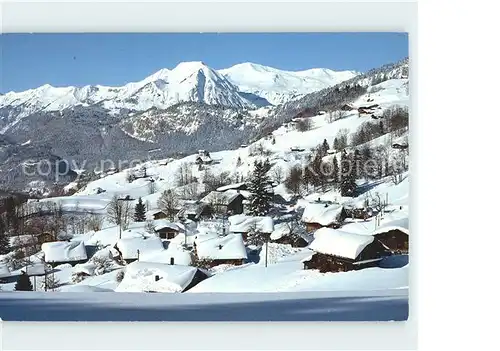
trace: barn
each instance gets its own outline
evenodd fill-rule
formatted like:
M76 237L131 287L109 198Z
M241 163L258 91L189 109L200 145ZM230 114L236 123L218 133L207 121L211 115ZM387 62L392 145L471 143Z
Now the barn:
M84 263L87 259L87 252L84 243L80 241L72 241L68 242L64 241L56 241L54 242L46 242L41 245L41 249L44 253L44 258L46 262L52 265L55 265L67 263L71 264L73 266L79 263Z
M321 272L343 272L377 266L380 261L385 257L391 255L391 252L379 241L374 236L349 233L329 228L321 228L315 232L313 241L309 247L315 252L312 257L304 261L304 269L317 269Z
M313 231L323 227L336 228L340 227L347 216L344 208L342 205L325 202L319 200L314 203L310 203L306 205L302 216L302 220L306 225L307 232L313 232Z
M169 222L165 220L159 220L155 222L154 230L160 239L172 239L179 234L182 230L177 224Z
M245 241L249 232L257 232L271 235L274 229L274 226L272 217L266 216L251 216L239 214L239 215L230 216L228 219L230 225L229 229L230 233L241 234Z
M243 213L244 207L243 202L247 197L243 195L248 192L237 190L233 190L231 189L223 192L213 191L204 197L201 201L208 204L214 212L219 214L222 213L239 214Z
M238 265L244 264L247 258L247 251L241 234L229 234L225 236L213 236L206 238L201 236L196 239L194 245L194 252L198 259L207 261L209 266L211 267L223 264Z
M407 217L404 218L388 222L382 225L372 232L372 235L381 242L387 247L394 253L408 253L409 249L409 222Z

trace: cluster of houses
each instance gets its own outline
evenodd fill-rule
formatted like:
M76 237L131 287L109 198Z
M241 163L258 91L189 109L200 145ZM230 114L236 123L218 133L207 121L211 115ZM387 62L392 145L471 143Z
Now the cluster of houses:
M408 253L409 230L407 217L385 222L369 230L356 230L356 225L367 227L367 223L378 223L374 219L375 211L364 204L350 203L339 204L319 198L315 201L303 202L290 210L298 215L303 208L299 223L305 235L301 236L292 235L292 225L269 216L250 216L245 213L245 206L250 196L246 183L238 183L221 187L209 193L200 200L186 200L181 202L175 221L167 220L166 216L161 210L149 211L147 215L153 218L154 234L139 233L119 239L114 246L110 247L108 256L117 263L148 262L161 263L169 265L196 266L202 261L205 268L221 265L241 265L248 262L248 241L250 233L260 233L268 236L269 240L298 247L308 247L313 254L303 261L304 269L317 269L322 272L343 272L377 266L386 256ZM90 275L89 260L97 249L78 241L57 241L55 237L49 233L41 233L36 239L44 254L44 261L53 266L61 264L71 264L79 275ZM214 211L219 214L223 214L223 220L211 220ZM8 276L7 268L1 266L0 276ZM38 274L32 270L31 275Z
M307 231L314 235L314 239L308 247L315 252L311 257L304 261L304 269L318 269L322 272L336 272L354 270L377 266L382 259L393 254L404 254L408 253L409 236L408 217L390 221L379 226L372 231L366 230L366 220L373 215L373 209L363 209L353 206L347 210L345 206L328 202L323 202L319 200L305 207L302 219L306 226ZM351 232L348 225L343 231L346 219L351 219L351 229L361 215L363 219L361 229L357 232ZM375 218L372 223L378 223ZM356 211L360 211L356 217Z

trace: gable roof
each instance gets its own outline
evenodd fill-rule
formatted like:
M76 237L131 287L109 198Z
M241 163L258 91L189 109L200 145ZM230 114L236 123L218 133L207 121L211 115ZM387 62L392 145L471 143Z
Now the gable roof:
M338 256L350 259L355 260L365 247L372 243L374 241L374 237L369 235L364 235L349 233L329 228L320 228L315 232L313 241L309 247L316 252L334 256Z
M154 230L157 231L167 228L172 229L179 232L181 229L177 224L170 222L166 220L160 219L161 220L156 220L154 223Z
M225 260L228 259L247 259L247 254L241 234L229 234L223 237L218 236L209 238L205 238L201 236L195 241L196 245L197 254L200 259Z
M409 222L408 217L407 217L395 220L383 224L372 232L371 234L373 235L385 233L392 230L399 230L404 233L408 235L409 235Z
M239 233L247 233L253 230L264 233L272 233L274 230L274 225L272 217L266 216L249 216L241 214L239 215L235 215L228 218L230 224L229 231Z
M216 189L217 191L222 192L232 189L237 190L246 190L247 187L246 182L239 182L241 183L237 183L226 185L227 186L222 186Z
M58 241L54 242L42 243L41 249L44 253L45 257L45 262L71 262L83 260L87 260L87 255L85 247L83 241L72 241L68 242L62 241Z
M305 208L302 217L302 221L306 223L317 223L324 226L327 226L333 223L338 223L340 220L342 211L344 209L342 205L335 204L321 203L309 203Z
M164 250L163 244L160 238L156 236L152 236L148 237L137 237L123 238L119 240L116 244L117 249L119 250L124 260L125 259L138 259L137 250L139 250L139 255L142 256L142 254L147 254L153 251L160 251Z
M233 190L229 190L224 192L212 191L203 198L202 201L209 204L228 205L233 201L239 196L243 196L242 194L237 191Z

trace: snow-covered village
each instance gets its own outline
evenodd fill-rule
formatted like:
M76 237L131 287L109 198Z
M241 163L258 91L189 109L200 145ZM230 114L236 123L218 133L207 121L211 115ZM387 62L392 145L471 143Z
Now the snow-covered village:
M0 95L2 190L0 214L0 319L18 321L95 321L102 320L143 321L311 321L387 321L408 319L409 271L409 83L408 58L373 67L365 72L313 69L297 72L246 63L217 71L201 61L183 63L122 87L90 86L81 88L48 86ZM47 160L46 153L52 155L42 172L35 154ZM52 129L54 135L49 137L38 128ZM57 144L64 137L64 147Z

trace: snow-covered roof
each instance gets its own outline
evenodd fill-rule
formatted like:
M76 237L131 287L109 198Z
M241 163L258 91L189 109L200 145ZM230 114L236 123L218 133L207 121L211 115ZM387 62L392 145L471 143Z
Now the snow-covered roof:
M157 231L161 230L162 229L168 228L172 229L176 231L181 231L181 229L177 224L170 222L166 220L160 219L161 220L156 220L154 224L154 230Z
M0 278L2 278L7 277L11 275L10 270L6 264L4 264L0 263Z
M404 233L408 235L409 235L409 221L407 217L391 221L383 224L372 232L372 236L373 235L384 233L393 230L399 230Z
M277 240L289 234L290 232L290 228L289 223L285 222L284 222L274 225L274 229L270 236L270 239L273 240Z
M153 236L148 237L139 237L123 238L119 240L116 245L121 254L124 259L137 259L137 250L139 250L140 259L142 256L150 253L164 250L163 244L160 238Z
M231 184L224 186L222 186L216 189L217 191L222 192L232 189L238 189L244 187L246 184L246 182L241 182L239 183Z
M201 201L202 201L209 204L228 205L235 199L240 195L244 195L239 192L235 190L228 190L224 192L212 191L204 197Z
M317 252L329 255L344 257L354 260L361 253L365 247L374 241L374 237L365 235L354 234L328 228L320 228L315 232L313 241L310 245L309 248Z
M198 257L202 259L222 260L229 259L247 259L247 253L241 234L229 234L223 237L218 236L206 239L202 235L195 240Z
M327 226L333 223L336 223L340 221L340 217L344 206L338 204L318 203L308 203L305 207L302 217L302 221L306 223L317 223L324 226Z
M174 265L190 265L192 262L191 253L183 248L182 246L175 243L170 242L168 248L164 250L147 252L140 255L140 261L142 262L161 263L170 264L172 257L174 260Z
M196 157L199 158L204 162L211 162L212 160L210 156L208 155L200 154Z
M181 292L190 284L197 271L197 268L190 266L174 265L136 261L126 266L124 278L115 290L118 292L145 292L149 291L162 292L173 292L171 293ZM154 280L156 276L160 277L158 281Z
M44 253L46 262L71 262L83 260L87 260L87 255L84 243L83 241L72 241L68 242L64 241L58 241L56 242L50 242L42 244L41 248Z
M229 216L228 220L230 224L229 231L236 233L247 233L253 231L253 230L264 233L272 233L274 229L274 226L272 217L266 216L249 216L241 214L239 215Z
M94 272L96 268L96 265L92 262L86 262L84 263L75 265L72 270L74 274L75 273L83 273L89 275L89 276L94 275Z
M181 208L179 212L178 216L181 216L185 214L192 214L196 216L199 216L203 211L207 204L205 202L192 200L186 200L181 204Z

